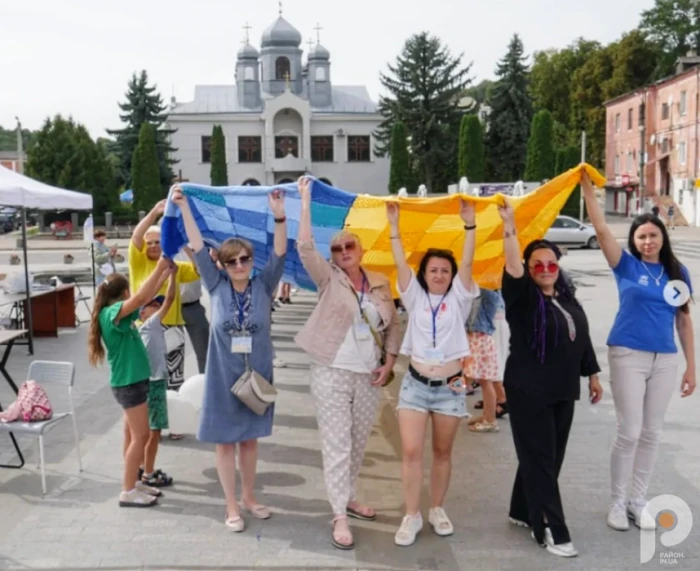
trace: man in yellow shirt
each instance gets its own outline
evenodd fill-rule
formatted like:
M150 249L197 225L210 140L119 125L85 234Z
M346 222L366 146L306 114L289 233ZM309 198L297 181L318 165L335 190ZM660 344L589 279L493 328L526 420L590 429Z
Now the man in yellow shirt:
M133 232L128 251L130 288L132 292L137 291L141 285L153 272L162 254L160 241L161 231L159 227L155 225L164 212L166 201L162 200L142 219ZM175 300L162 322L166 329L166 340L169 348L176 347L168 353L168 370L169 374L168 389L178 390L184 381L184 354L185 344L184 327L185 323L182 313L180 284L196 281L200 279L193 262L176 262L179 268L176 274L177 284ZM167 287L167 281L157 294L165 295Z

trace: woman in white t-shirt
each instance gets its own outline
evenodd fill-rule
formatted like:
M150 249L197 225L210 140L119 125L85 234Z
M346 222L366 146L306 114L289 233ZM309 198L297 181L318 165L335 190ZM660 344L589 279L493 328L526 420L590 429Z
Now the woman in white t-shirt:
M461 359L469 355L469 345L464 325L470 313L473 300L479 295L479 289L472 279L472 267L475 245L475 213L473 204L462 201L460 213L466 233L462 258L459 270L452 251L429 249L421 261L416 276L407 263L399 230L399 206L395 203L387 203L387 215L390 225L392 251L398 272L398 287L402 302L408 314L408 326L400 352L411 357L408 371L404 377L399 395L398 415L402 444L402 477L407 512L395 537L395 543L404 547L413 544L424 523L419 508L423 477L423 451L428 419L432 418L432 447L431 506L428 519L436 534L443 536L452 535L454 528L442 507L450 480L452 446L461 420L467 416L466 397L462 375Z

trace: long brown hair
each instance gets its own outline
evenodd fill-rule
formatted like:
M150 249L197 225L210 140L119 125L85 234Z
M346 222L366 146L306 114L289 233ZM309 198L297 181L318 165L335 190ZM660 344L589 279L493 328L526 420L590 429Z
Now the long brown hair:
M115 273L108 276L105 280L97 289L95 300L88 336L88 359L91 366L96 367L104 361L105 355L105 350L102 343L99 316L102 309L122 299L125 292L129 290L129 282L127 278L120 274Z

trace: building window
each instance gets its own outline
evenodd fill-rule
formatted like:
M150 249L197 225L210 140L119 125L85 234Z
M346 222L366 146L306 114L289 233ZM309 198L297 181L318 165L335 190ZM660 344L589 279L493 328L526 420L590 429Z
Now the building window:
M318 180L323 183L329 186L333 186L332 182L329 179L325 178L319 178Z
M685 165L687 157L686 156L686 142L680 142L678 148L679 161L680 165Z
M620 132L621 124L620 114L618 112L615 117L615 130L616 132Z
M255 77L255 75L254 68L250 66L246 66L244 72L244 80L247 81L254 81Z
M667 120L669 117L669 107L668 103L663 103L662 106L662 120Z
M614 165L614 173L616 176L620 174L620 159L619 155L617 155L615 156Z
M299 157L298 148L298 138L295 136L275 136L275 158L280 159L284 158L290 154L295 157Z
M290 78L290 62L288 58L283 56L281 56L276 59L275 66L275 76L277 80L285 80Z
M256 179L250 178L251 179L247 179L241 184L244 186L260 186L260 184Z
M313 162L333 162L334 158L333 136L311 136L311 158Z
M326 72L325 68L321 67L317 67L319 68L316 68L315 77L315 81L319 82L323 82L326 81Z
M631 107L628 111L628 130L632 130L633 128L633 110Z
M294 180L290 178L283 178L276 183L279 185L286 184L290 184L294 183Z
M201 163L211 163L211 136L201 136Z
M627 174L632 173L633 165L633 156L631 151L628 151L627 156L627 166L626 170Z
M682 91L680 95L680 115L682 116L686 115L687 111L687 93L686 91Z
M370 136L348 136L348 162L370 162L371 158L370 147Z
M261 137L238 137L238 161L241 163L258 163L262 162L262 152Z

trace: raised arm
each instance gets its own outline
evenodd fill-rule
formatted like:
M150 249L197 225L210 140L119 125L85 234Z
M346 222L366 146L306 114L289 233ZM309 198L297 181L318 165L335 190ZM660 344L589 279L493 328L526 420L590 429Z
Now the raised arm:
M287 228L284 203L285 199L284 194L281 190L275 190L268 195L269 207L273 214L275 222L274 230L273 245L274 251L277 256L281 257L285 255L287 251Z
M143 247L144 243L144 237L149 227L155 225L159 217L163 214L167 200L160 200L153 208L139 223L134 230L132 234L131 241L139 252Z
M504 205L499 206L499 213L503 221L504 231L505 271L513 278L521 278L524 274L524 269L521 257L520 248L516 232L513 207L508 200L504 198Z
M463 199L461 201L460 215L465 225L466 234L463 248L462 259L459 267L458 274L461 281L467 291L475 291L476 285L473 279L472 270L475 248L476 229L474 204Z
M585 203L589 218L595 229L599 244L608 263L611 268L616 268L624 252L606 223L604 214L600 207L592 184L588 175L584 170L582 175L581 186Z
M332 274L332 269L329 261L323 258L314 245L311 222L311 180L306 177L299 177L298 185L301 201L301 210L297 244L298 253L303 266L317 287L321 289L327 284Z
M148 302L153 299L157 292L159 283L164 272L172 267L172 262L162 257L158 262L154 271L143 283L136 293L134 293L123 303L116 320L117 321L128 315L132 314Z
M191 210L187 199L184 195L180 186L176 184L173 190L172 199L173 203L179 207L181 212L185 229L191 249L196 253L204 248L204 244L201 233L197 225Z
M174 302L176 295L178 266L176 264L163 274L169 278L165 299L158 312L158 318L162 321L168 313ZM156 291L160 291L159 287Z
M392 253L397 269L398 283L400 291L405 292L409 285L411 279L412 273L411 269L407 262L399 231L399 204L392 202L388 202L386 206L387 217L390 227L390 237Z

